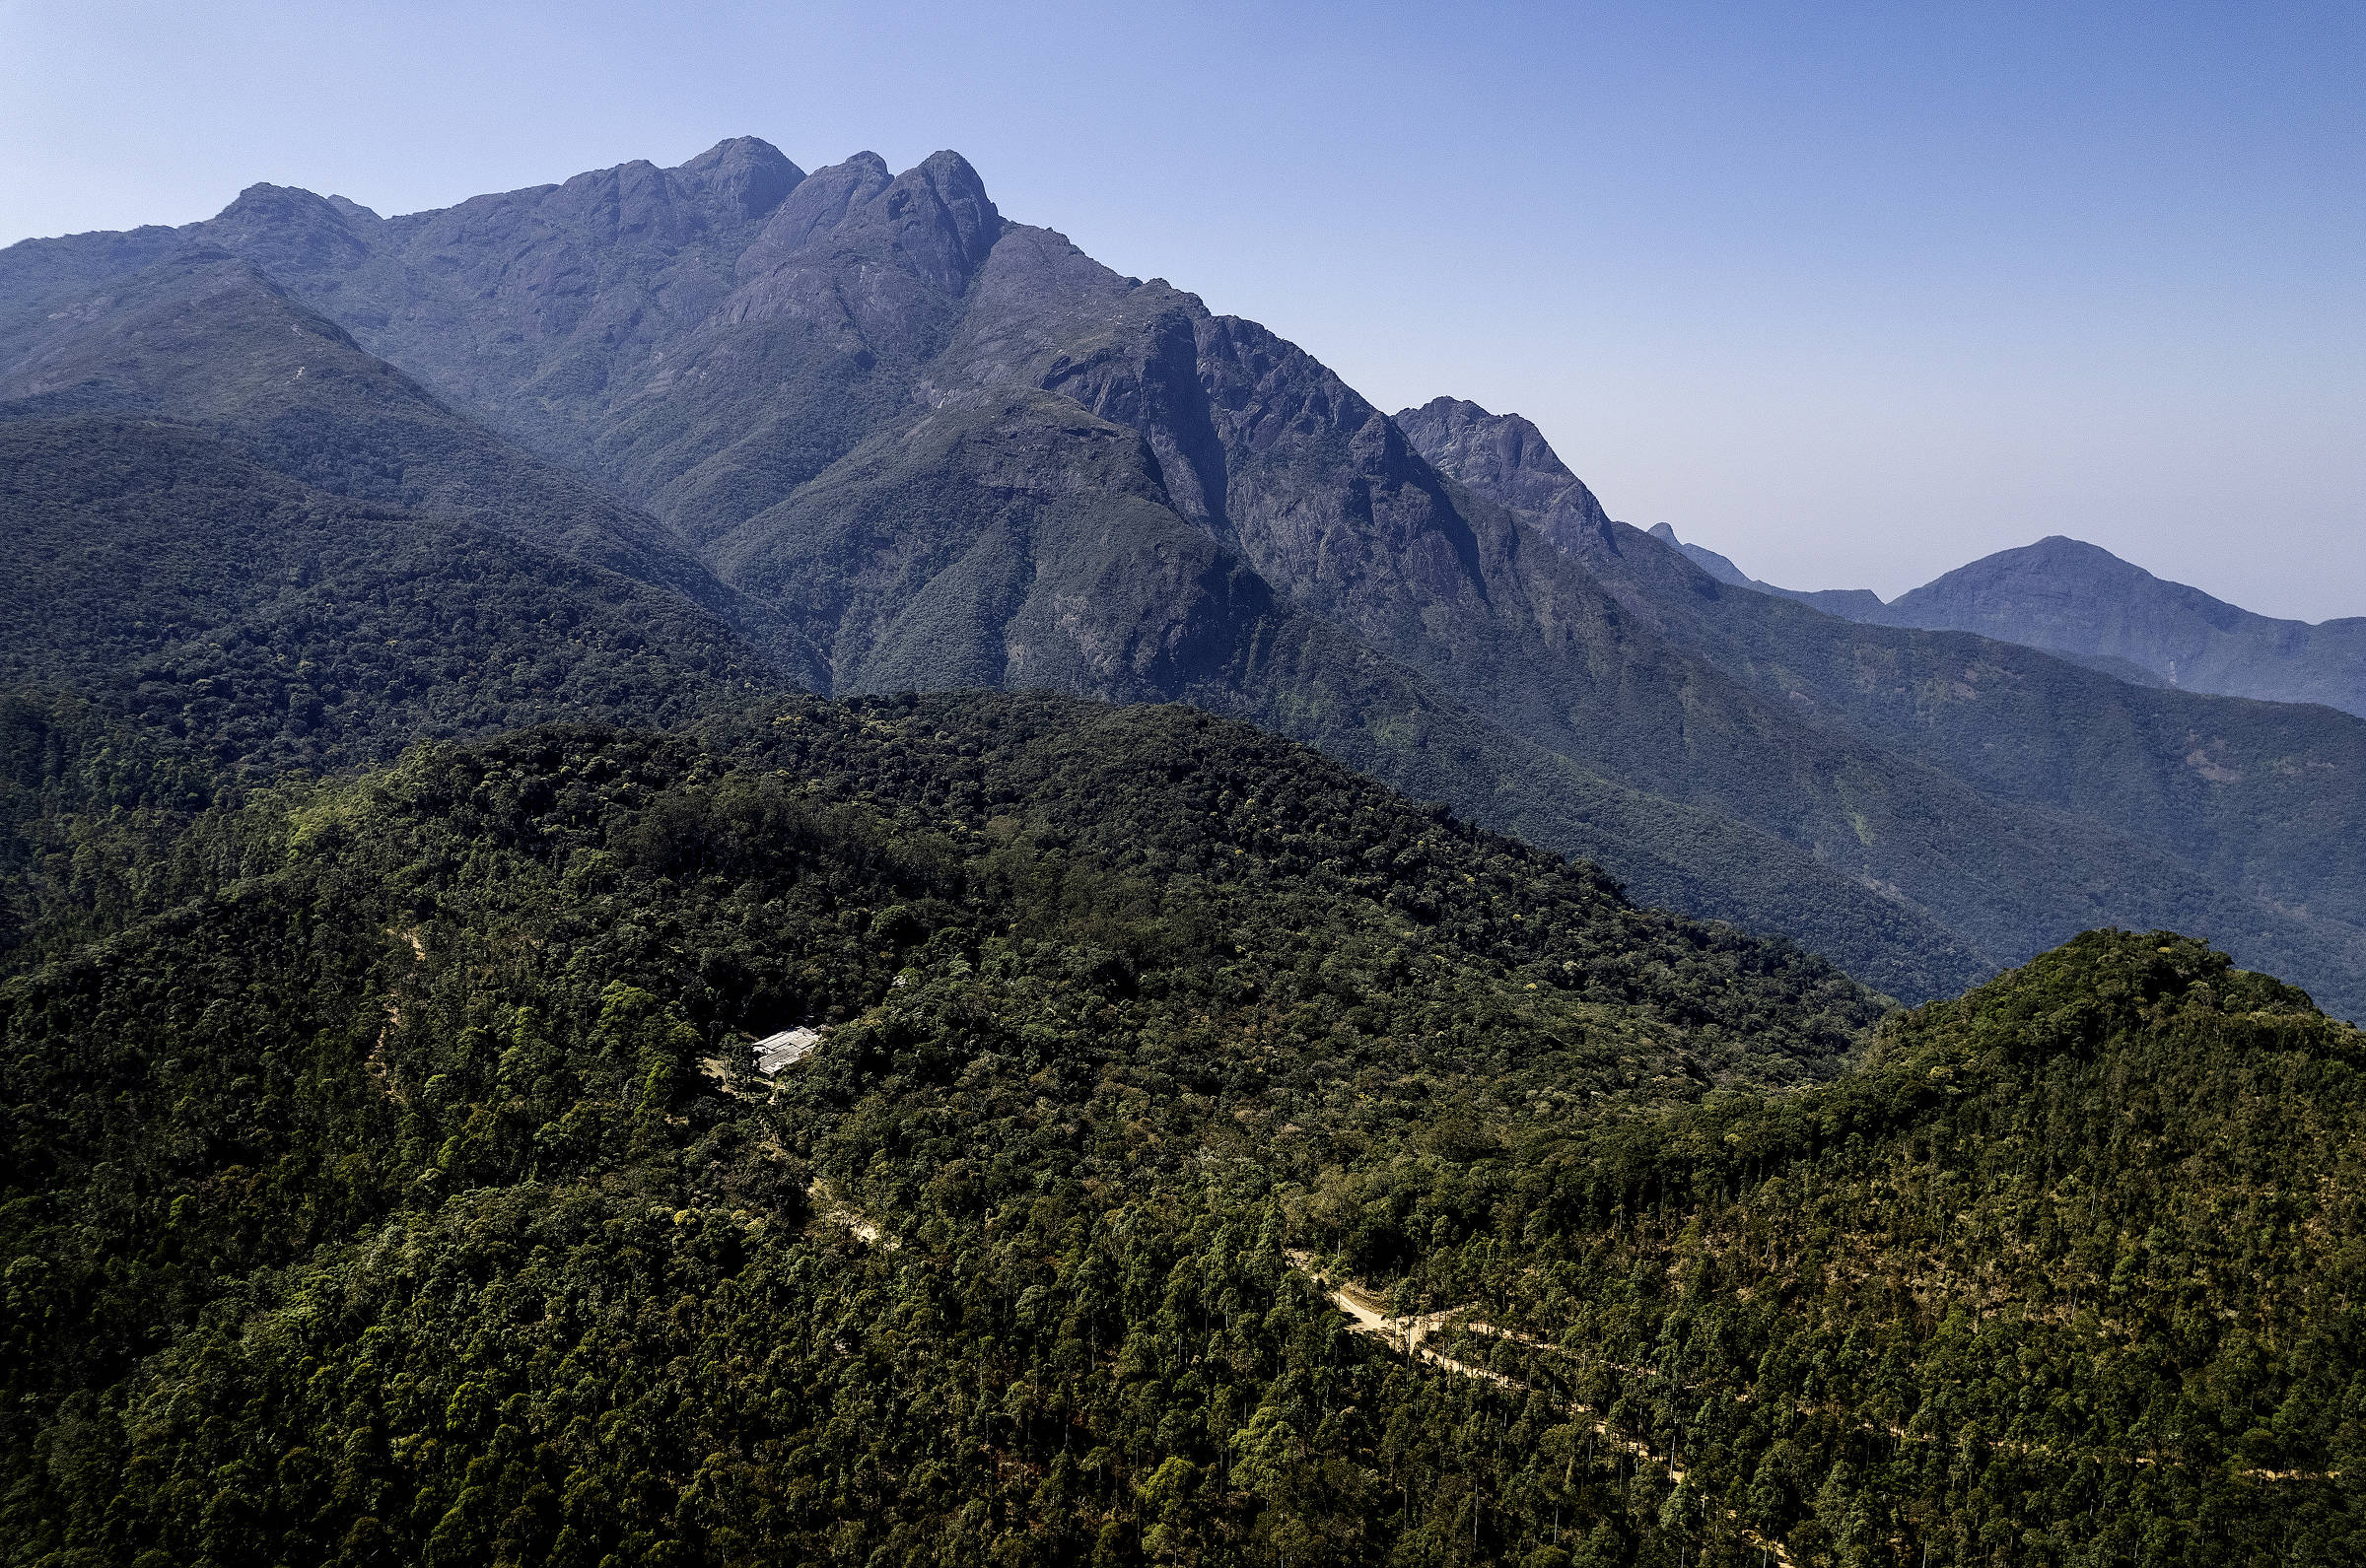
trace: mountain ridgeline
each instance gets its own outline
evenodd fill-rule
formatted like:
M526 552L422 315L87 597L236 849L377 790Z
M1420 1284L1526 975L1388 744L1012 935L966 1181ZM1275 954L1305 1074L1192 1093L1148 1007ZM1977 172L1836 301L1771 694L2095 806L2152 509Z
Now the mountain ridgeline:
M1720 580L1793 599L1849 619L1879 625L1970 633L2052 651L2139 684L2281 702L2320 704L2366 716L2366 618L2344 618L2314 624L2259 616L2184 584L2166 581L2091 544L2056 535L1983 558L1885 603L1868 589L1794 591L1752 579L1726 557L1683 541L1663 523L1650 530Z
M868 153L807 174L761 141L738 139L670 170L640 163L400 218L299 190L257 185L205 223L25 242L0 252L0 416L30 451L8 517L89 534L90 549L53 552L0 638L14 675L102 699L247 770L383 761L409 743L559 715L666 723L756 692L1042 687L1115 703L1182 701L1300 739L1409 793L1603 866L1643 901L1789 936L1897 997L1942 996L2095 924L2193 929L2353 1015L2366 1013L2359 725L2346 717L2161 692L2136 701L2087 669L1968 637L1769 621L1715 602L1680 555L1614 523L1529 426L1519 441L1469 404L1385 416L1299 347L1162 282L1115 275L1052 232L1004 218L967 163L945 152L898 174ZM250 534L254 571L236 575L156 449L174 443L215 497L235 464L313 517L370 516L304 559ZM458 628L467 645L403 688L369 672L390 647L424 650ZM331 572L368 588L369 615L305 619L305 583ZM452 527L505 563L456 584L430 581ZM152 537L164 553L125 594L119 563ZM111 491L68 470L82 460L146 488ZM599 679L564 676L581 643L601 661ZM84 655L86 624L109 640L104 660ZM495 611L529 577L534 606Z
M2278 952L2284 972L2306 976L2347 1015L2360 1011L2344 979L2366 931L2366 867L2344 822L2366 807L2366 725L2352 716L2300 706L2207 698L2143 681L2100 658L2071 657L1972 635L1870 624L1763 590L1724 562L1607 518L1528 421L1442 399L1398 418L1445 474L1536 519L1630 615L1806 724L1929 768L1961 793L1920 796L1949 810L1901 825L1962 865L1981 858L1973 840L2021 847L2029 871L2117 860L2114 869L2050 896L2084 908L2086 924L2144 923L2210 931L2234 948ZM2004 929L2037 900L2007 876L1949 896ZM2256 889L2280 885L2309 900L2304 914L2261 908Z

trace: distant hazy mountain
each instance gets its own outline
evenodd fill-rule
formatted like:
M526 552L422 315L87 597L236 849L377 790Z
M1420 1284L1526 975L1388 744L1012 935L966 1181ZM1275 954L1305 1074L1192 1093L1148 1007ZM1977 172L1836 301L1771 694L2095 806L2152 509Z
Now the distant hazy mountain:
M1005 219L966 161L943 152L898 174L869 153L807 174L764 143L742 138L668 170L642 162L401 218L284 187L255 186L204 224L28 242L0 252L0 410L35 427L54 489L129 442L152 480L73 524L111 536L175 483L126 415L176 423L189 464L244 463L294 487L289 506L366 505L401 513L411 531L355 527L350 571L428 584L343 636L338 657L360 670L371 643L434 647L463 573L406 542L464 525L609 583L614 606L650 591L698 610L725 690L781 682L836 694L972 686L1042 687L1117 702L1185 700L1307 741L1415 794L1605 865L1643 899L1798 938L1897 995L1935 995L2098 923L2192 928L2316 989L2337 1009L2366 1012L2365 786L2366 728L2168 693L2131 708L2126 685L1974 640L1863 627L1836 642L1825 619L1729 586L1608 516L1531 426L1446 399L1391 420L1299 347L1164 283L1115 275L1052 232ZM501 721L473 700L487 667L448 659L415 696L456 728ZM174 623L181 643L244 648L254 605L213 595ZM25 669L100 671L49 618L7 633ZM66 552L49 566L57 602L103 604L115 564ZM425 721L411 707L337 708L358 745L393 745ZM499 619L557 654L590 609L501 619L490 602L452 621ZM652 699L639 675L606 684L610 716ZM170 561L204 562L207 537L195 512Z
M1751 579L1723 555L1679 539L1664 522L1650 531L1722 581L1785 597L1855 621L1935 631L1961 631L2064 654L2085 665L2141 684L2289 703L2316 703L2366 716L2366 617L2313 624L2270 618L2241 609L2190 586L2163 580L2096 546L2058 535L1983 558L1886 603L1868 589L1794 590Z
M2328 706L2366 716L2366 618L2346 618L2315 624L2269 618L2233 606L2192 587L2161 579L2098 547L2057 535L2032 545L1988 555L1903 595L1880 612L1885 624L1973 632L2029 646L2125 661L2185 690Z

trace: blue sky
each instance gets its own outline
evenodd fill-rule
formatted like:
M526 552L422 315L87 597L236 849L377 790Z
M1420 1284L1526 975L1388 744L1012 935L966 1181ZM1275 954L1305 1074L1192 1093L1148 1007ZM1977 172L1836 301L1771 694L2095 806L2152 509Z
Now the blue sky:
M1164 277L1302 342L1386 408L1449 392L1533 417L1621 518L1670 524L1776 582L1899 591L1979 554L2060 531L2270 614L2366 615L2366 5L2350 4L1851 4L1283 6L973 5L0 4L0 239L205 217L258 178L337 192L393 213L640 157L673 163L731 133L761 134L808 169L870 147L900 167L945 145L968 154L1009 216L1059 228L1119 270Z

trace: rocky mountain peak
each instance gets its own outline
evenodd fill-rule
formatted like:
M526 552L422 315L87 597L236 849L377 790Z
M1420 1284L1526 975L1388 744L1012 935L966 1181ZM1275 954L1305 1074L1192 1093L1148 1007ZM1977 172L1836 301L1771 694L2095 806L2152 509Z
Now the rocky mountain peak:
M739 259L738 272L743 277L765 271L820 237L834 232L850 213L887 188L894 178L880 155L865 150L838 164L819 169L800 181L772 215L755 243Z
M806 175L774 146L752 135L728 139L667 172L677 180L708 195L715 202L749 222L763 219L777 209Z
M244 189L215 218L195 228L195 238L241 254L267 272L288 271L311 273L350 266L365 257L368 248L345 210L337 203L307 190L259 182Z
M1496 415L1468 400L1440 396L1422 406L1401 411L1395 419L1420 454L1440 471L1494 501L1522 513L1565 548L1575 548L1579 530L1604 527L1610 520L1591 491L1566 467L1534 424L1518 414Z
M973 167L957 153L944 149L902 174L867 208L881 222L896 229L906 248L941 286L957 292L983 262L1004 229L1004 222Z
M1536 474L1559 484L1575 479L1533 423L1518 414L1494 415L1473 401L1440 396L1417 410L1409 410L1399 416L1400 425L1410 420L1432 433L1431 439L1486 448L1504 471Z
M890 179L884 161L869 151L818 170L798 185L734 265L739 287L726 315L733 322L790 315L838 324L878 343L918 341L952 299L963 295L1007 227L973 168L957 154L945 150Z

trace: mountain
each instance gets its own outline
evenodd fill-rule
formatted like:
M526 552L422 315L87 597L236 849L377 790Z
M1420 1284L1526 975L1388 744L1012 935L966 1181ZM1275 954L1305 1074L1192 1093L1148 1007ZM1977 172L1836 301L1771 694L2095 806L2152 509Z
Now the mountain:
M2030 762L2003 752L2004 716L1918 732L1917 705L1965 708L1985 678L1944 645L1913 642L1914 670L1858 715L1844 662L1796 681L1696 617L1647 600L1616 551L1586 552L1615 525L1538 437L1445 403L1390 419L1299 347L1160 281L1118 276L1052 232L1007 220L965 160L942 152L898 174L869 153L807 174L765 144L742 138L670 170L640 163L409 217L383 218L351 202L263 185L186 230L34 241L0 252L0 372L34 414L129 392L311 485L392 471L402 488L372 494L420 512L466 507L472 476L433 454L448 426L374 412L368 461L286 456L203 385L132 363L168 351L129 330L150 269L203 273L226 255L363 355L339 383L418 395L505 454L504 471L555 473L607 494L613 510L596 528L518 523L530 541L693 598L772 666L772 678L832 694L1036 684L1110 702L1185 701L1302 739L1403 789L1602 865L1643 899L1793 937L1897 996L1938 996L2098 922L2192 927L2310 986L2339 1011L2366 1012L2366 953L2348 872L2360 808L2345 785L2350 730L2292 732L2205 708L2121 720L2103 687L2041 681L2060 737ZM316 373L257 357L274 410Z
M1729 558L1701 546L1680 540L1669 524L1660 521L1647 530L1649 536L1677 550L1718 581L1738 586L1760 587L1766 591L1788 592L1761 584L1746 576Z
M642 163L405 218L265 185L208 222L0 250L0 1553L12 1563L803 1562L1747 1564L2360 1561L2362 1039L2262 963L2366 1013L2366 727L2340 712L2144 686L2010 642L1847 621L1740 583L1611 516L1529 423L1448 398L1389 418L1294 344L1004 217L952 153L897 174L870 154L811 173L745 139L669 170Z
M1752 589L1789 599L1850 619L1880 622L1883 604L1877 594L1861 589L1800 590L1785 588L1749 578L1729 557L1679 538L1669 524L1661 521L1648 529L1649 535L1679 552L1720 582Z
M2230 605L2193 588L2162 579L2092 545L2057 535L1983 558L1886 603L1867 589L1793 591L1750 579L1722 555L1680 540L1661 523L1650 531L1720 580L1792 599L1851 620L1889 626L1969 633L2046 650L2136 684L2287 703L2315 703L2366 717L2366 617L2314 624L2269 618Z
M1210 318L1189 296L1109 275L1050 234L1003 224L962 163L947 155L893 180L868 157L800 180L770 212L715 201L700 160L683 172L636 167L411 220L382 221L348 204L263 187L183 237L187 243L236 248L321 307L343 311L358 343L418 354L410 370L452 375L440 396L636 493L768 605L794 613L824 670L783 658L791 677L830 690L1045 680L1123 701L1181 696L1305 736L1418 793L1454 799L1555 846L1601 857L1644 896L1799 936L1908 994L1943 991L1987 964L1941 925L1762 828L1622 784L1494 721L1330 617L1309 614L1257 570L1224 517L1227 465L1279 466L1227 412L1225 451L1202 387L1177 383L1188 430L1139 432L1013 377L1023 356L1056 379L1085 368L1050 343L1131 324L1170 345L1201 331L1253 386L1257 356L1288 351L1284 391L1308 378L1317 406L1346 406L1377 438L1387 422L1270 333ZM18 345L107 315L122 277L73 275L80 257L115 263L126 249L80 239L12 247L0 274L38 285L0 321ZM842 531L870 509L894 524L871 545ZM1315 489L1324 509L1357 501L1350 473ZM505 355L520 388L475 368ZM584 374L587 337L608 356L596 375ZM627 333L602 313L611 295L635 325Z
M1943 819L1996 843L2027 846L1997 859L2022 863L2032 881L2015 887L2008 865L1992 862L1982 878L1992 915L1971 916L1975 900L1959 889L1954 908L2000 933L2016 920L2065 937L2081 916L2040 913L2046 903L2085 901L2085 924L2133 923L2201 929L2312 979L2339 1013L2357 1012L2361 995L2344 976L2366 951L2366 904L2354 895L2365 872L2346 824L2366 812L2366 798L2344 781L2366 777L2366 727L2346 714L2139 687L2074 660L1974 636L1851 623L1781 597L1723 582L1661 539L1608 519L1566 536L1565 549L1635 617L1686 651L1786 708L1822 735L1845 735L1895 761L1934 770L1915 784L1922 800L1952 799ZM1532 436L1520 435L1533 466L1560 466Z
M205 431L250 461L340 497L425 511L488 527L681 595L728 619L801 674L809 674L810 652L759 606L722 584L673 531L609 493L532 456L446 407L409 377L360 349L343 329L294 301L248 263L211 246L192 243L110 283L106 294L16 336L17 357L0 372L0 419L18 420L96 412L158 414Z
M1749 578L1730 558L1694 543L1681 540L1670 525L1660 521L1647 530L1651 537L1673 548L1721 583L1749 588L1782 597L1849 619L1880 622L1881 599L1869 590L1798 590L1783 588Z
M413 752L395 769L250 790L127 762L148 740L62 713L0 712L0 753L42 805L15 820L82 849L39 919L110 888L106 931L0 985L1 1534L21 1560L257 1562L921 1560L1586 1563L1956 1556L2345 1561L2359 1549L2355 1379L2361 1040L2291 989L2167 934L2098 933L1958 1000L1903 1015L1796 949L1633 907L1596 873L1412 803L1303 749L1194 711L974 695L764 705L686 735L568 724ZM1343 1309L1427 1315L1423 1356L1349 1328ZM820 1035L806 1060L760 1076L748 1038L804 1023ZM104 829L140 808L167 824L135 844Z
M2054 535L2025 547L1985 557L1900 596L1880 611L1884 624L1966 631L2005 641L2130 664L2184 690L2332 707L2353 715L2366 715L2366 617L2313 624L2268 618L2232 606L2193 588L2160 579L2093 545Z

